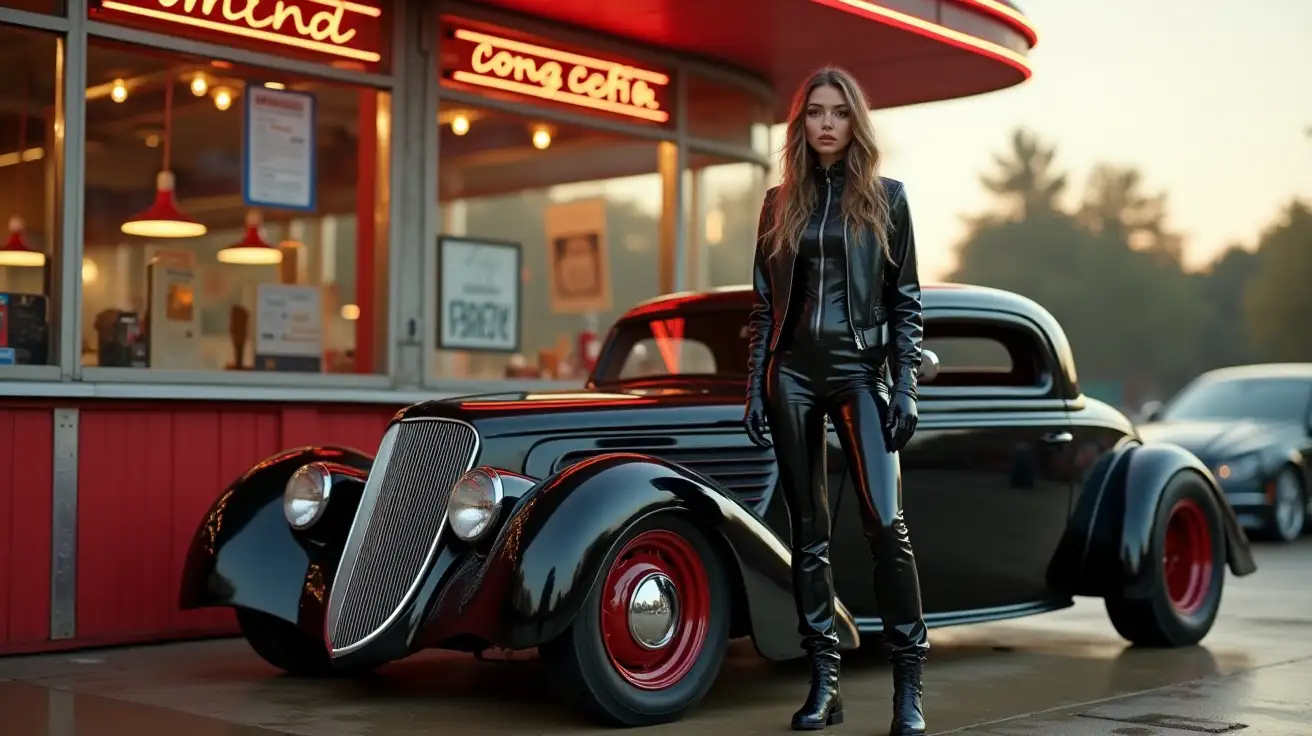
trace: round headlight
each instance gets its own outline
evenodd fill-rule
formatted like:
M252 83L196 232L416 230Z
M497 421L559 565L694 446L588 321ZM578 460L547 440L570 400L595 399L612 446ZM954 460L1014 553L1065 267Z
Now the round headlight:
M503 496L503 489L499 476L492 470L485 468L477 468L464 474L454 486L448 508L448 524L459 539L468 542L476 541L490 529L499 509Z
M285 518L292 527L299 530L307 529L321 518L329 500L331 489L331 471L321 463L310 463L296 470L292 475L285 488L283 501Z

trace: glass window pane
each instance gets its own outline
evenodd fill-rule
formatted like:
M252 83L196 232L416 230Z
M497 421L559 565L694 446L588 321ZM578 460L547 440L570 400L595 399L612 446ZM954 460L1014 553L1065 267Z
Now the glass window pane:
M766 189L765 171L761 166L710 155L694 153L690 158L691 169L685 173L685 202L689 203L687 224L688 266L687 283L695 290L751 283L752 269L759 216Z
M580 335L588 330L603 336L614 320L634 304L661 293L660 282L662 248L661 227L664 194L659 163L663 144L485 109L453 106L442 111L439 174L441 233L518 244L521 250L520 349L517 353L438 350L435 377L441 379L545 378L581 381L586 375L587 357L579 351Z
M10 61L0 79L0 96L4 103L0 118L0 199L7 207L0 215L9 226L0 245L0 374L9 366L57 364L57 285L60 280L58 258L61 209L57 194L62 160L54 132L62 112L56 109L56 90L62 82L57 75L60 39L53 35L0 24L0 46Z
M217 61L134 48L93 38L89 49L86 158L83 364L89 366L213 370L261 370L348 373L386 373L388 189L390 98L383 92ZM141 214L156 206L162 169L170 171L177 207L206 231L188 238L140 232ZM245 181L264 206L252 209L244 197Z
M687 85L688 134L692 137L708 139L739 145L763 154L768 153L769 131L772 121L771 99L751 90L690 74Z

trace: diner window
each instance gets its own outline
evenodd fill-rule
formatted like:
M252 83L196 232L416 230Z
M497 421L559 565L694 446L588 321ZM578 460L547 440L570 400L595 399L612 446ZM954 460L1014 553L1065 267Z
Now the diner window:
M758 91L743 85L734 85L694 74L688 76L686 92L687 128L688 136L737 145L760 154L769 154L770 130L773 120L770 96L764 90Z
M139 369L386 373L390 98L385 92L222 61L153 51L92 38L88 54L82 360L83 366Z
M60 269L60 204L59 187L62 159L57 131L62 122L62 110L58 109L60 38L50 34L0 25L0 43L9 62L0 84L0 199L6 209L0 213L9 226L0 245L0 376L10 367L57 364L58 289Z
M577 381L587 376L589 356L581 350L586 332L601 336L617 318L637 302L662 294L663 263L673 264L673 237L662 237L662 216L666 206L665 170L674 176L674 145L452 102L441 107L439 168L440 232L462 247L487 243L488 269L505 271L517 262L503 257L507 245L518 251L518 275L489 275L476 300L486 315L501 309L513 311L517 329L494 333L484 349L452 349L451 345L472 345L465 339L471 311L454 289L470 288L475 273L451 258L439 257L449 272L438 274L438 348L432 370L436 379L540 378Z
M690 157L690 168L684 174L684 196L686 216L687 268L687 285L694 290L751 283L759 216L766 189L765 170L759 165L694 152Z

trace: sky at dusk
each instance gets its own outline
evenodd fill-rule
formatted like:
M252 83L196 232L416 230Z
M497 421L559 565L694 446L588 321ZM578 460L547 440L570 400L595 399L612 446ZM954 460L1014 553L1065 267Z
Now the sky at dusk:
M1030 56L1034 77L1018 87L964 99L874 112L885 156L884 174L906 181L911 199L924 278L941 278L954 266L954 249L966 232L960 216L986 210L992 202L977 177L990 169L993 153L1006 151L1011 130L1022 124L1058 147L1058 165L1070 171L1075 195L1080 193L1091 166L1102 161L1141 168L1148 190L1165 190L1169 196L1170 225L1187 235L1186 265L1195 269L1235 242L1249 246L1294 195L1312 201L1312 35L1312 0L1019 0L1022 9L1038 29L1039 43Z

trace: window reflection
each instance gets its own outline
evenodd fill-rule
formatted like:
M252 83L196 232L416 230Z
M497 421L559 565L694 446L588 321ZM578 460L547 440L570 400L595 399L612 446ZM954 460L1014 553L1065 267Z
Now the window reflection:
M438 379L542 378L580 381L588 372L580 338L589 331L600 335L633 304L660 294L661 219L663 208L661 160L673 158L663 144L486 109L451 106L440 114L440 229L445 234L521 245L520 350L516 353L438 350L433 372Z
M707 155L694 155L691 160L692 167L685 175L685 201L687 205L688 281L690 288L696 290L750 283L759 216L766 189L765 173L761 166L752 163L733 162Z

